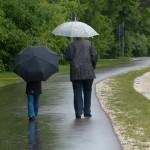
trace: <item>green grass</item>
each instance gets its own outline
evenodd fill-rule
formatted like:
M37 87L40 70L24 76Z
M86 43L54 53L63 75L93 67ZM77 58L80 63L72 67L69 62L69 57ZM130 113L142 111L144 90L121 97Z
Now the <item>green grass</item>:
M59 71L60 73L64 73L69 72L69 64L65 64L67 65L59 65Z
M133 87L134 79L139 76L140 76L144 73L150 71L150 69L148 68L143 70L139 71L130 72L126 74L113 78L112 82L109 83L110 88L111 86L112 91L112 95L107 97L107 105L115 112L116 120L121 126L123 130L122 135L128 139L133 139L134 147L138 147L136 148L140 150L145 150L150 149L150 143L149 146L145 143L150 141L150 100L146 99L144 96L139 93L136 92Z
M121 64L124 63L129 62L131 58L127 57L120 57L116 59L100 59L97 63L96 69L97 67L97 69L109 67L113 65Z
M5 73L0 73L0 87L5 86L9 84L11 84L16 83L16 82L21 80L15 73L9 72L3 72ZM129 58L125 57L120 57L122 58L114 59L102 59L99 61L98 61L97 65L97 69L111 66L115 64L118 64L129 61ZM60 73L64 73L69 72L69 65L60 65L59 67L59 71Z
M21 79L21 78L16 75L15 73L11 72L1 72L0 75L0 87L15 83L22 80Z

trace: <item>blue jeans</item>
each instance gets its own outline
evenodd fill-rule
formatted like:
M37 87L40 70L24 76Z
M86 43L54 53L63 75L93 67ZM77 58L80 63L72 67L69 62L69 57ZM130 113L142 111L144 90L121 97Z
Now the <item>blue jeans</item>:
M36 117L38 114L39 100L39 95L27 95L28 103L28 117Z

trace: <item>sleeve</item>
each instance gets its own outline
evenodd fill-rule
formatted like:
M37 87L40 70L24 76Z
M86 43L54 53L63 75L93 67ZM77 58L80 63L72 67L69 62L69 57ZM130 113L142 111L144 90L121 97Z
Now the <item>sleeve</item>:
M90 51L92 63L94 70L96 68L97 56L97 54L95 46L91 43Z
M71 61L72 57L71 49L72 50L71 45L70 44L66 49L65 52L64 56L66 60Z

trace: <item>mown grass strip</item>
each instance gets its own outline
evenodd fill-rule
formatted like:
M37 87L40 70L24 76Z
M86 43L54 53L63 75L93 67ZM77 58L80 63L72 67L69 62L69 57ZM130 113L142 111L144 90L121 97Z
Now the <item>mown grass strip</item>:
M120 132L121 135L122 133L123 138L128 144L126 145L130 146L127 149L149 150L150 148L150 101L144 97L144 96L137 92L135 90L133 87L134 79L139 76L143 75L145 72L149 72L150 71L149 67L140 71L136 71L130 72L126 74L118 76L113 78L107 83L109 87L112 90L108 92L104 89L102 90L104 96L105 94L105 102L104 102L110 110L110 112L112 111L113 112L112 119L119 128Z
M0 75L0 87L1 87L11 84L21 81L21 78L14 73L12 72L1 72Z

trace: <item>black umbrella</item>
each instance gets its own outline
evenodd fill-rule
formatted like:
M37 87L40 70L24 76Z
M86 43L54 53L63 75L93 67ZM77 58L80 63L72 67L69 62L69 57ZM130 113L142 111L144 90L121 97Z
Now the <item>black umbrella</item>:
M20 76L26 81L43 81L47 80L50 76L58 71L58 58L57 54L47 48L43 46L34 46L26 48L19 53L16 57L15 61L15 65L14 72Z

